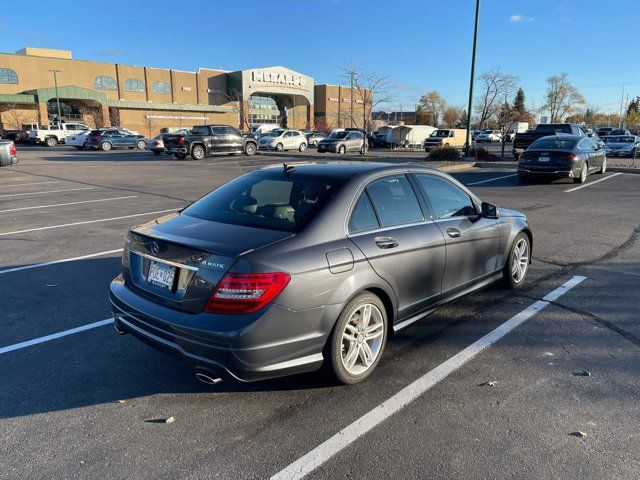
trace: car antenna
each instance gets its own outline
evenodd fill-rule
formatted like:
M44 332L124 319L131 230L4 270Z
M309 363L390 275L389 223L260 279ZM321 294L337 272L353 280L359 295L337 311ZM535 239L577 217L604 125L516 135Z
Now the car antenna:
M292 165L288 165L285 163L283 163L283 167L285 175L286 174L288 174L294 171L295 169L296 168Z

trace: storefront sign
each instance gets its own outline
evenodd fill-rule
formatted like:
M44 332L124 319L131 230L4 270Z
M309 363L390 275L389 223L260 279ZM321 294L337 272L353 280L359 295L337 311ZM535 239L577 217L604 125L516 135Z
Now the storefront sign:
M284 85L301 86L305 86L306 80L304 77L297 75L273 72L254 70L252 73L252 80L257 83L271 83Z

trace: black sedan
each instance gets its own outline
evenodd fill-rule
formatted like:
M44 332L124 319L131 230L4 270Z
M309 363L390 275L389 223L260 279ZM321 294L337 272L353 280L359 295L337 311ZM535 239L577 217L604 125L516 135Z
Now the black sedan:
M588 175L592 173L604 173L606 169L606 152L602 143L588 137L573 135L556 135L540 138L532 144L519 156L518 175L521 180L525 181L533 177L564 178L572 178L575 183L584 183Z
M216 384L221 377L256 380L325 368L342 383L355 383L365 379L376 367L391 331L396 331L416 322L447 302L499 280L512 289L523 285L531 258L532 234L525 215L484 203L451 176L427 167L356 163L287 165L255 170L229 182L179 212L133 228L126 237L121 274L111 284L111 300L117 333L128 333L161 350L195 363L199 380Z
M141 135L137 135L125 130L111 129L92 130L85 141L85 148L105 151L109 151L116 148L125 148L134 149L132 148L144 149L146 145L145 138Z

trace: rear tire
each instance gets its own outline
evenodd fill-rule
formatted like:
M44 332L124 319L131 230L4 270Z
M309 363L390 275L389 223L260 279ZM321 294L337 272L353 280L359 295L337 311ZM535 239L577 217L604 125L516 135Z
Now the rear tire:
M145 148L146 144L147 143L143 140L139 140L136 144L136 148L143 150Z
M112 148L112 144L109 142L105 141L100 144L100 149L103 151L110 151Z
M588 174L588 166L587 162L583 162L580 173L579 177L573 179L574 183L577 183L581 184L585 182L587 178Z
M48 147L54 147L58 144L58 140L54 137L47 137L45 141L45 145Z
M284 151L284 147L282 143L278 143L275 148L276 151L280 152Z
M341 156L342 155L346 154L346 147L343 145L341 145L338 150L338 152Z
M383 354L386 343L388 328L387 314L383 302L375 295L366 291L359 294L348 303L338 318L327 346L329 350L325 356L328 360L327 365L333 375L341 384L354 384L365 380L374 370ZM369 312L367 321L366 314L367 310Z
M205 156L206 153L204 147L201 145L194 145L191 151L191 155L194 160L202 160Z
M602 166L598 172L596 173L600 174L604 174L606 172L607 166L607 161L606 156L603 160Z
M529 237L525 232L521 232L516 237L509 251L509 255L503 269L503 283L506 288L511 289L518 289L523 285L527 274L531 256L531 247Z
M301 143L299 147L299 151L302 152L304 152L306 149L306 145L307 147L306 143Z

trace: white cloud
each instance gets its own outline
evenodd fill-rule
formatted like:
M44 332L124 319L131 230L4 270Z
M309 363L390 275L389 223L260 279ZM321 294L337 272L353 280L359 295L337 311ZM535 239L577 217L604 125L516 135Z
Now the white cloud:
M517 23L530 22L534 20L534 18L532 17L521 14L515 14L510 16L509 21L512 23Z

